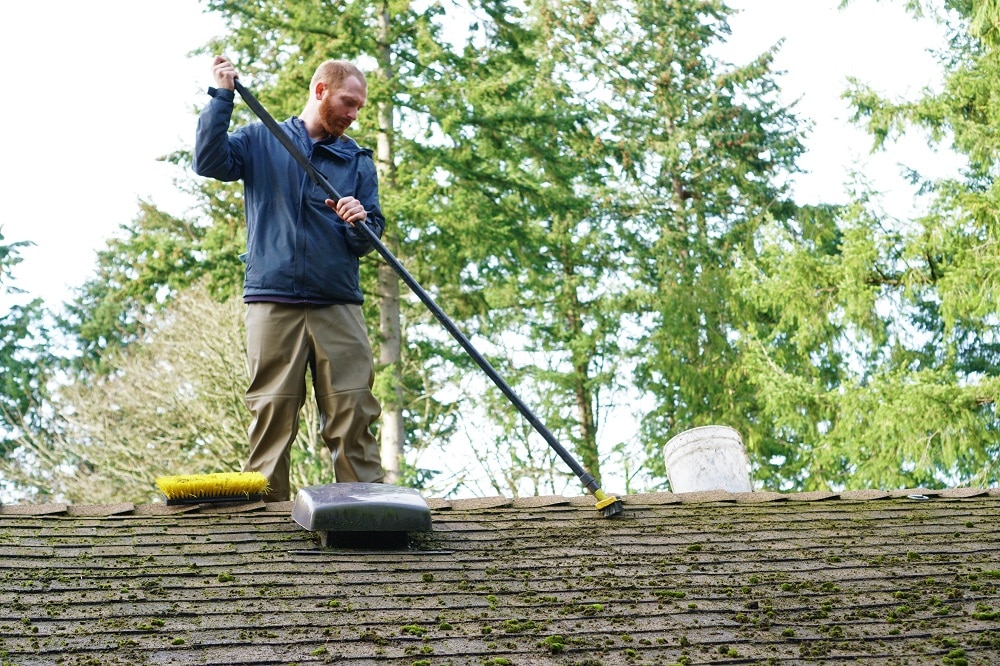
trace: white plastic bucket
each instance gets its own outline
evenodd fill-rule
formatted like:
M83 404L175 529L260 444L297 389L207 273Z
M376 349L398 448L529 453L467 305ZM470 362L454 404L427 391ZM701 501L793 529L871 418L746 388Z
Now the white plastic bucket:
M749 470L749 461L739 432L730 427L713 425L693 428L676 435L665 444L663 450L664 461L671 491L675 493L720 490L731 492L752 492Z

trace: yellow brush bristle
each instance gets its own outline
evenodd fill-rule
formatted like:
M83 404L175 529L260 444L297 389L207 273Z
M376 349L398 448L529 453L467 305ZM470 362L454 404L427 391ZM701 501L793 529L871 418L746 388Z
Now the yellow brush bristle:
M223 473L196 475L181 475L156 478L156 484L167 500L230 497L246 497L264 492L268 485L266 477L259 472L229 472Z

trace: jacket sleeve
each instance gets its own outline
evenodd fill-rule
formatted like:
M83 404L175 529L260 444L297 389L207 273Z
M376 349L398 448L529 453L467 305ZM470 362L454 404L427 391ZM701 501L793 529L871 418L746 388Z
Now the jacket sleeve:
M386 223L379 204L378 181L374 163L370 156L364 156L358 170L358 180L355 198L361 201L367 213L367 219L364 223L369 225L377 237L382 238ZM351 226L348 231L347 239L352 252L360 257L370 253L374 248L368 236L362 229Z
M235 181L243 177L246 151L245 138L240 134L230 135L228 131L234 107L235 92L224 89L209 88L209 94L212 98L202 110L197 125L193 164L194 172L201 176L214 178L223 181Z

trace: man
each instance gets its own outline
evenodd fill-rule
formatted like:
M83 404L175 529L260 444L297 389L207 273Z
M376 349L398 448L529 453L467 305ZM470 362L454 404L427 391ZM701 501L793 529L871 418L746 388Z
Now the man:
M247 350L251 380L245 399L253 418L249 430L250 454L243 471L261 471L269 480L268 502L290 500L290 450L298 432L299 412L305 401L305 370L310 370L321 417L322 437L332 453L336 481L382 482L383 475L378 446L370 428L382 411L371 390L374 378L373 357L362 314L359 259L373 249L359 222L369 225L381 237L385 223L378 202L378 184L372 154L344 134L368 99L364 73L348 62L332 60L320 64L311 81L308 100L300 117L292 117L280 124L343 198L331 201L265 126L258 122L229 133L237 73L231 61L216 55L212 68L216 86L198 121L194 158L194 172L223 181L243 180L247 229L247 246L244 291Z

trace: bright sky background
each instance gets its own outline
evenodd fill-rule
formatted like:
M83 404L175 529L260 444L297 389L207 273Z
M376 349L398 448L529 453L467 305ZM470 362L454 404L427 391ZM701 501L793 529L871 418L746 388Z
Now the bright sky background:
M0 57L7 65L2 117L0 227L7 242L27 240L37 245L22 250L23 261L15 270L13 283L57 309L93 271L97 250L137 214L139 199L148 199L175 214L183 214L188 203L172 187L180 171L156 158L193 142L196 106L205 100L204 91L211 82L209 56L189 57L191 51L223 32L220 19L203 13L199 0L51 0L47 2L4 2L1 10ZM839 97L850 74L891 95L912 95L938 78L938 68L926 50L942 43L940 30L929 21L914 22L896 1L855 0L847 11L837 10L838 0L732 0L731 5L743 11L731 21L733 36L725 54L731 62L744 62L784 37L778 63L787 100L799 99L799 114L816 122L802 165L809 173L797 182L802 202L843 201L843 184L852 165L864 164L864 172L904 203L912 198L892 177L900 160L941 167L949 162L928 160L918 141L911 142L907 151L871 160L867 136L847 124L847 109Z
M192 51L224 33L220 19L203 13L199 0L50 0L44 3L10 0L0 3L0 58L6 65L4 102L0 107L3 130L0 134L0 227L6 242L31 241L36 245L22 249L13 284L29 293L19 298L42 297L53 311L72 299L74 290L92 275L98 250L137 214L139 200L148 200L176 215L183 215L190 205L172 184L184 174L157 158L194 142L195 109L206 101L205 90L211 81L209 56L188 57ZM784 38L776 63L786 103L798 100L797 113L814 123L800 166L807 172L796 180L796 196L801 203L842 202L850 170L859 170L885 192L888 212L905 217L915 202L911 190L898 176L900 161L934 175L946 175L958 165L955 159L930 153L918 137L884 155L869 155L870 138L848 123L849 111L840 97L851 75L889 96L916 96L923 87L939 83L940 70L928 51L943 46L942 30L929 20L917 22L905 13L902 0L853 0L848 10L837 10L838 0L729 0L739 12L731 21L733 36L720 53L729 62L743 64ZM636 424L612 414L600 435L602 450L633 436ZM613 470L604 469L608 488L622 488ZM4 313L11 297L0 294L0 314Z

